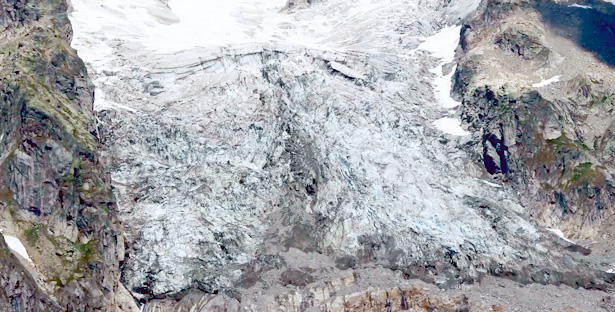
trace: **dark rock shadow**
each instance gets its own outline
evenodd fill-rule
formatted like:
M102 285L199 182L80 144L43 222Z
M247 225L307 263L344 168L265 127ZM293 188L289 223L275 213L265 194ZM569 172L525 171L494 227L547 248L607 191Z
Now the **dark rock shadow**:
M542 18L548 29L563 37L573 40L584 49L591 52L601 61L615 68L615 5L610 3L598 0L585 0L574 3L557 3L551 0L540 0L534 2L534 8L541 14Z

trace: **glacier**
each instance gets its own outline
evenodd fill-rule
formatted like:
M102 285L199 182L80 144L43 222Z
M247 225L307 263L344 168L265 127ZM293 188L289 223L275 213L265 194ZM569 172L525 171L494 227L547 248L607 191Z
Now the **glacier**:
M557 266L558 256L533 257L548 252L547 232L532 223L511 188L485 186L484 169L461 148L471 134L462 129L453 109L460 104L449 96L461 21L478 6L479 0L431 1L410 0L308 1L224 1L157 0L119 1L72 0L73 45L85 62L96 88L95 108L98 112L98 129L112 178L128 249L123 268L123 282L135 298L145 300L196 288L210 292L235 288L268 287L267 272L280 272L294 264L286 260L289 253L301 251L307 257L325 256L338 265L312 274L323 276L350 267L376 265L442 285L479 277L494 270L516 271L522 259L534 258L537 266Z

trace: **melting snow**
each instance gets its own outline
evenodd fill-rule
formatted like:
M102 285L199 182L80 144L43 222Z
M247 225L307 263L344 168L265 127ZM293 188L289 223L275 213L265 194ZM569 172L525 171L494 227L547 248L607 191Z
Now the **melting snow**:
M570 243L574 244L574 242L565 237L563 233L560 229L550 229L552 228L548 229L547 230L555 234L566 241Z
M459 106L461 103L453 99L450 94L452 87L452 80L456 67L453 67L451 71L448 75L443 75L443 69L445 65L453 62L455 57L456 49L459 43L461 26L451 26L442 29L441 31L432 36L428 37L419 45L418 49L432 53L432 55L440 60L440 64L436 67L429 70L437 76L433 81L435 97L439 104L445 108L453 108ZM438 129L446 133L458 136L464 136L472 134L461 128L461 121L457 119L448 117L444 117L435 121L434 124Z
M438 129L446 133L458 136L464 136L472 134L464 130L461 126L461 122L459 119L447 117L445 117L435 121L434 124Z
M557 75L549 79L543 80L541 82L533 84L532 86L535 88L540 88L551 84L560 81L561 75Z
M427 38L419 45L418 49L433 53L434 57L440 58L444 64L452 62L455 56L455 51L458 46L461 28L460 26L451 26L444 28L439 32Z
M451 72L445 76L443 74L443 68L446 64L453 63L456 49L459 43L461 26L450 26L443 29L435 35L425 38L425 41L419 45L418 49L431 52L434 57L439 58L442 62L436 67L429 70L437 76L434 80L435 90L435 96L441 106L448 108L453 108L459 106L460 102L456 101L449 95L452 88L452 77L455 71L456 67L452 68Z
M455 52L459 42L461 26L451 26L442 29L441 31L432 36L428 37L419 45L418 49L432 53L432 55L440 60L440 64L436 67L429 70L437 76L433 81L435 97L439 104L445 108L453 108L459 106L461 103L453 99L450 95L452 87L452 80L456 67L453 67L451 71L448 75L443 75L443 69L445 65L453 62L455 57ZM458 136L464 136L472 134L461 128L461 121L455 118L444 117L435 121L434 124L438 129L446 133Z
M25 247L18 238L10 235L3 235L5 241L10 249L28 261L32 263L33 262L30 258ZM2 231L0 228L0 233L2 233Z

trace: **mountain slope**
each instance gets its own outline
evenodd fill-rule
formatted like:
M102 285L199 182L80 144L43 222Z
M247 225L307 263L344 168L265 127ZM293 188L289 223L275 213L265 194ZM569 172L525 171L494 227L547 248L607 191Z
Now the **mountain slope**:
M115 305L117 288L123 287L119 282L119 262L123 255L123 239L118 233L115 203L111 193L110 178L99 160L97 134L94 127L93 89L84 64L70 45L72 31L68 18L66 1L0 1L0 108L2 119L0 123L0 204L1 208L0 223L3 253L0 260L3 310L26 311L108 311Z
M589 250L546 230L563 222L543 222L534 211L546 212L527 203L534 197L519 196L517 182L511 186L501 164L494 170L486 155L494 159L502 154L472 117L482 114L475 107L482 102L469 81L493 69L471 67L471 49L477 49L468 29L480 32L482 24L506 16L510 1L485 1L463 30L459 69L453 64L459 31L457 24L477 7L479 1L362 0L357 2L329 1L288 2L229 1L222 4L176 0L105 1L73 0L71 17L75 30L73 45L83 57L97 89L94 96L84 66L68 45L72 34L63 1L0 3L2 28L3 119L2 226L4 233L21 239L35 266L31 266L7 245L2 272L14 267L28 273L10 293L0 293L0 298L13 301L19 296L46 307L10 305L15 311L40 309L121 311L152 310L194 309L235 311L292 310L368 311L390 309L493 310L525 303L522 298L502 299L487 276L503 277L524 284L538 283L537 293L563 292L569 295L552 305L596 311L603 293L542 286L548 284L607 290L613 278L602 258L587 255ZM496 46L520 56L545 57L538 43L513 32L504 34ZM460 112L470 128L462 128L454 109L459 103L448 95L453 72L463 101ZM474 153L478 138L487 143L486 153ZM539 88L551 81L547 76L529 80ZM511 283L492 282L520 294ZM441 292L435 286L462 289ZM487 85L500 81L489 76ZM485 286L471 284L485 279Z
M508 183L521 192L520 197L535 221L545 226L562 229L568 237L580 244L594 249L603 262L610 266L614 259L609 254L612 229L613 180L611 127L613 120L613 51L615 5L599 1L584 1L576 3L543 1L494 1L484 3L473 20L464 27L462 43L463 53L456 77L456 88L463 97L462 117L475 135L469 144L477 159L482 162L489 173Z

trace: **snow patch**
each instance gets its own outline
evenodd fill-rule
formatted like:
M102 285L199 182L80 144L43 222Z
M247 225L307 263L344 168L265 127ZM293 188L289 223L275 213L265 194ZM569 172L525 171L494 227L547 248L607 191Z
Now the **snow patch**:
M440 72L439 76L434 80L434 90L436 98L440 104L442 106L446 108L454 108L460 105L462 102L457 101L451 97L450 93L452 89L452 77L456 69L456 65L451 71L451 73L443 77L441 73L442 67L432 71L437 74L438 69Z
M574 244L574 242L565 237L564 233L559 229L548 228L547 230L555 234L566 241L570 243Z
M437 128L443 132L454 135L459 136L464 136L472 134L464 130L461 126L461 122L459 119L447 117L442 118L437 120L433 123Z
M449 14L447 14L449 21L455 23L459 21L459 19L464 19L469 17L472 13L476 11L481 1L479 0L478 1L474 0L468 1L452 1L447 4Z
M444 66L453 62L455 57L456 49L459 43L461 26L449 26L432 36L425 38L417 49L429 52L441 61L438 66L429 70L437 76L433 81L435 98L442 107L447 108L453 108L459 106L461 103L453 99L450 94L452 87L452 77L456 69L456 66L452 68L449 74L443 76ZM438 129L446 133L458 136L464 136L472 134L461 128L461 121L455 118L444 117L435 121L434 124Z
M444 28L439 32L429 37L425 38L423 42L419 45L418 49L432 53L434 57L441 59L443 64L449 63L453 61L455 56L455 51L459 43L460 37L461 26L450 26Z
M446 108L453 108L459 106L461 103L453 99L450 95L452 87L452 78L456 69L456 65L448 75L443 75L443 69L445 65L453 62L458 44L459 45L461 26L449 26L432 36L428 37L419 45L418 50L428 51L442 62L436 67L429 70L437 76L433 81L435 96L439 104Z
M531 85L535 88L539 88L544 87L553 83L559 82L561 77L561 75L557 75L549 79L543 80L541 82L533 84Z
M592 9L592 6L587 5L583 5L575 3L576 4L569 5L569 7L574 7L586 9Z
M4 239L10 249L26 260L31 263L33 262L29 256L25 247L17 237L9 235L4 234ZM0 229L0 233L2 233L2 229Z

